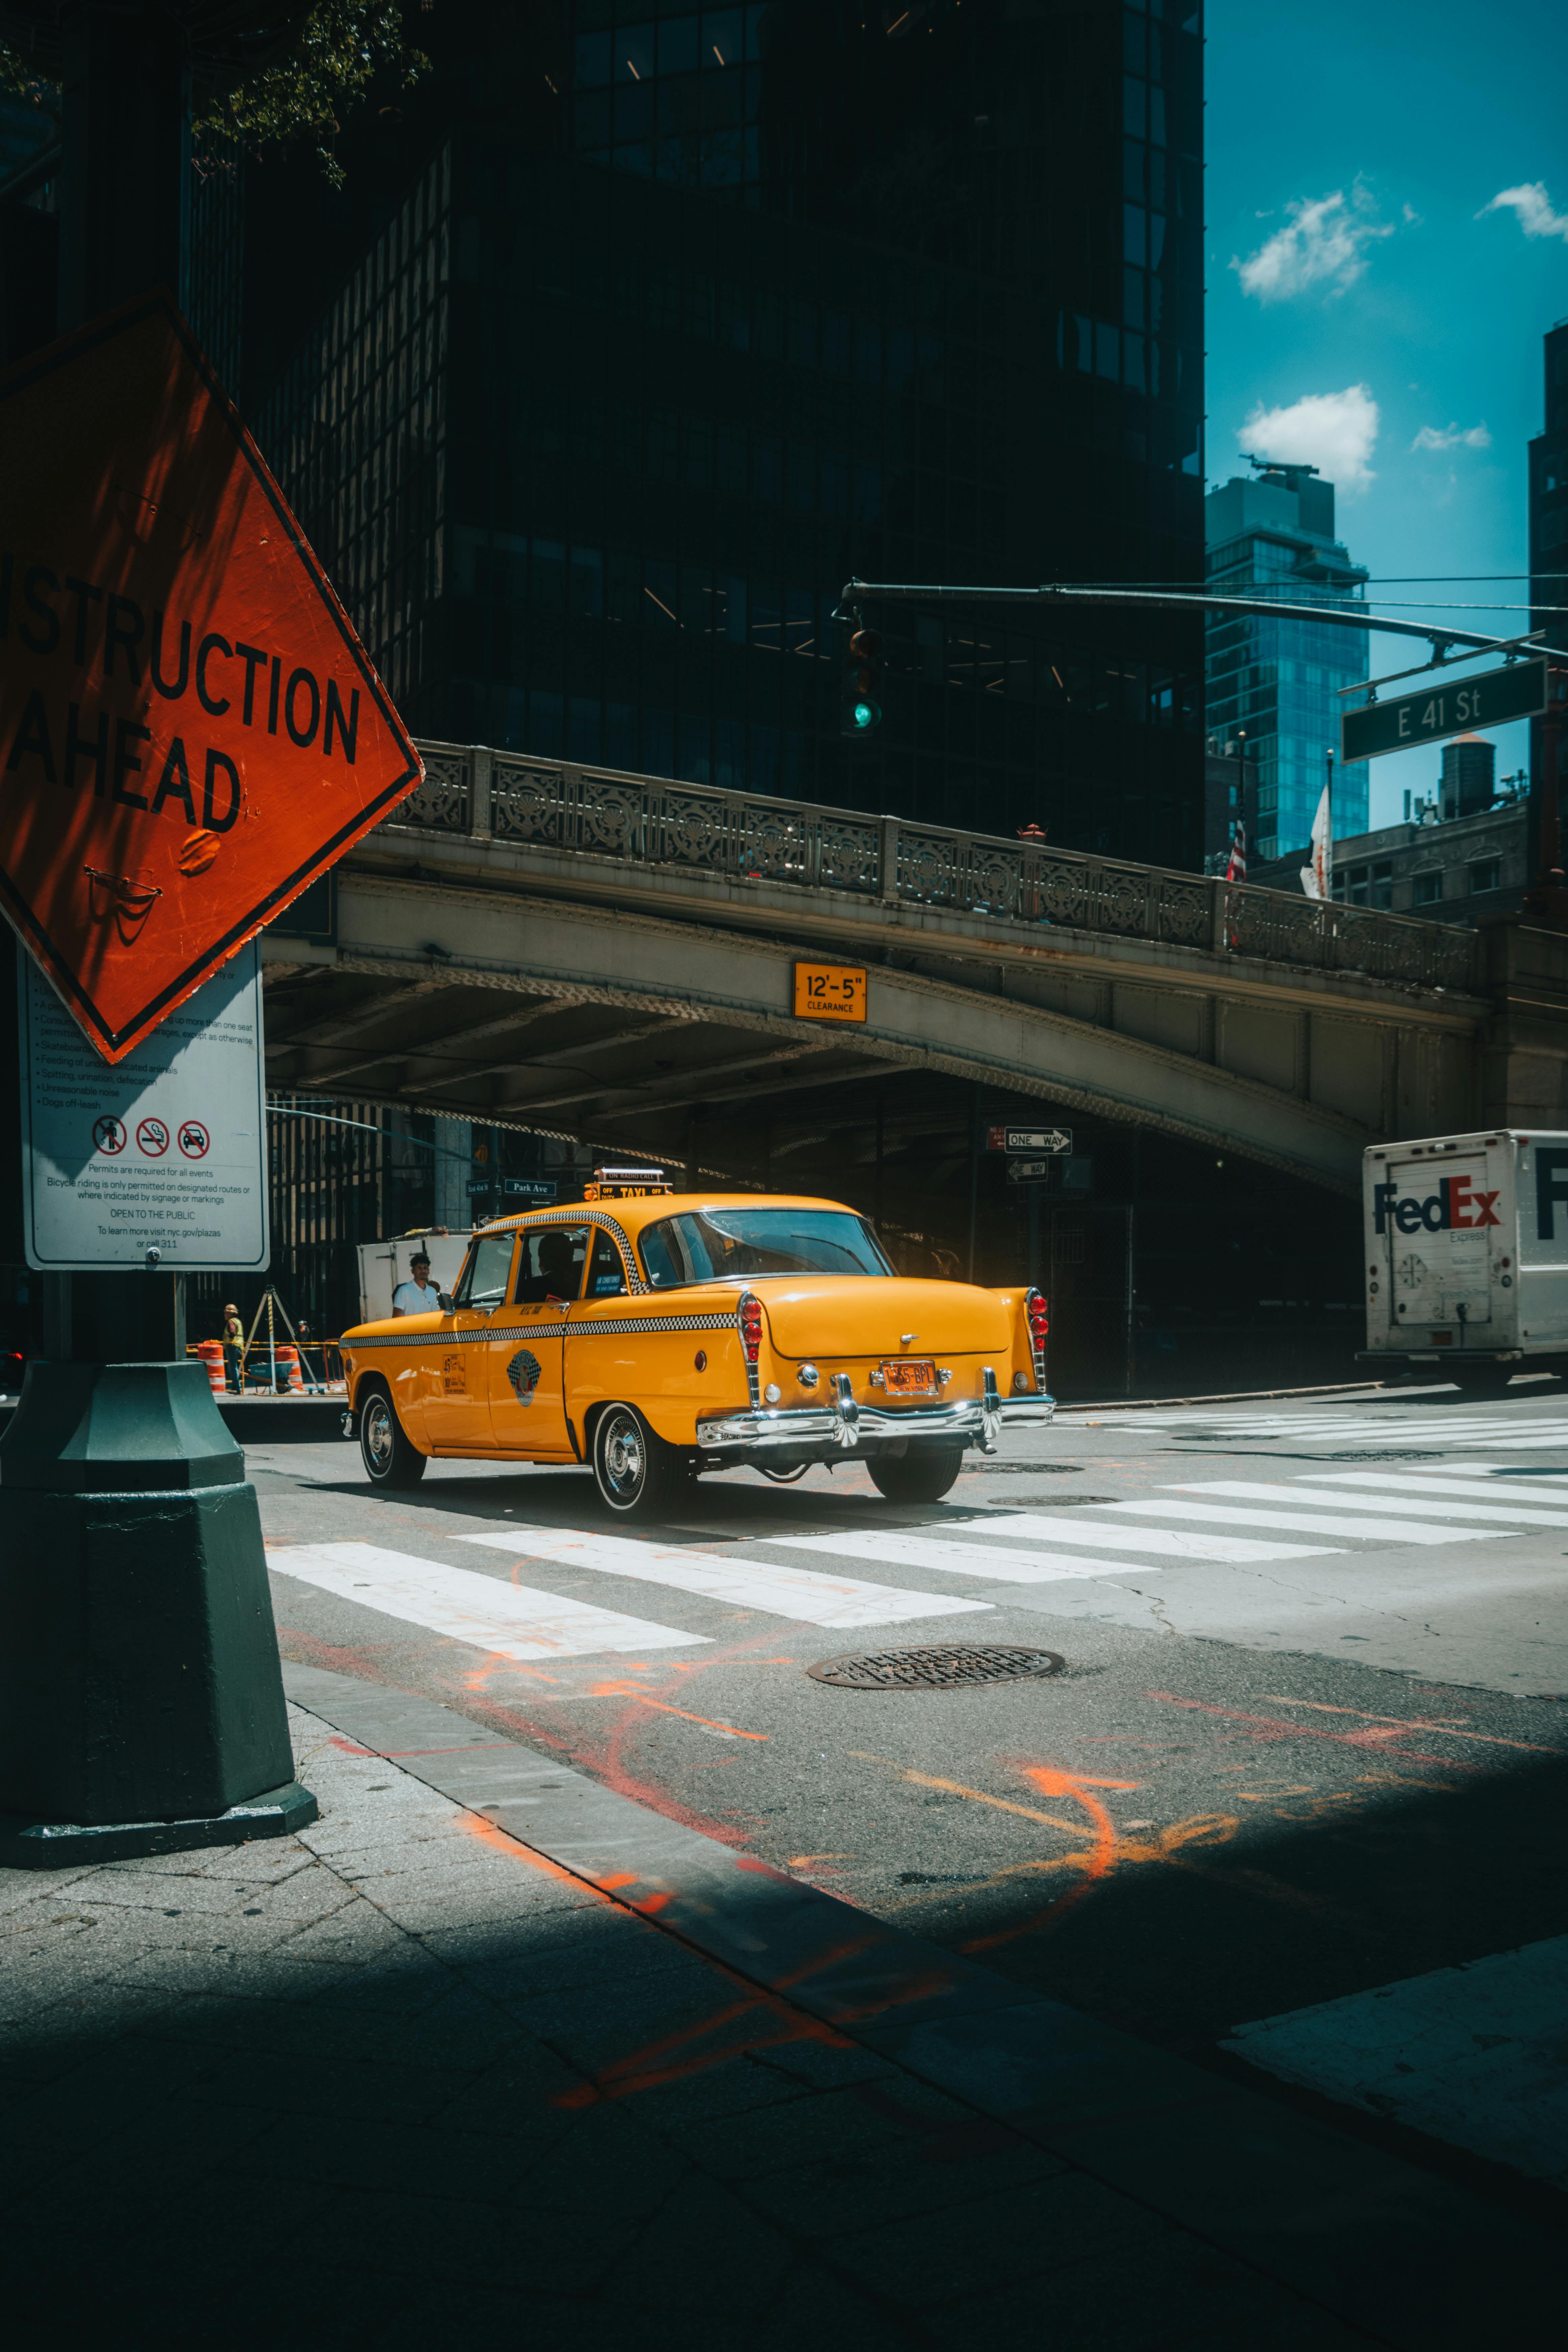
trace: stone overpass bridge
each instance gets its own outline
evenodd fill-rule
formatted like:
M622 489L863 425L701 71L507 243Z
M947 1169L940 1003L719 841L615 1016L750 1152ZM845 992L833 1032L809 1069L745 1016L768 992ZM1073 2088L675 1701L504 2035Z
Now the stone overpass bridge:
M1568 1127L1568 939L1502 919L1477 932L932 825L458 746L424 743L425 784L337 868L333 919L309 934L297 909L264 936L269 1085L296 1100L338 1096L581 1138L604 1150L686 1160L693 1109L834 1085L852 1093L893 1070L940 1072L1237 1152L1342 1193L1355 1190L1363 1147L1379 1139L1494 1124ZM865 1025L827 1027L793 1015L793 968L797 956L856 962L869 973Z

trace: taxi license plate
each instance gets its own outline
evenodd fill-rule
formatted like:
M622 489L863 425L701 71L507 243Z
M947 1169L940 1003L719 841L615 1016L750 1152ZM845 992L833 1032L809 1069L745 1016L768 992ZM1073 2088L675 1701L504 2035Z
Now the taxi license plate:
M937 1370L933 1360L884 1360L881 1367L885 1390L889 1395L935 1395L938 1391Z

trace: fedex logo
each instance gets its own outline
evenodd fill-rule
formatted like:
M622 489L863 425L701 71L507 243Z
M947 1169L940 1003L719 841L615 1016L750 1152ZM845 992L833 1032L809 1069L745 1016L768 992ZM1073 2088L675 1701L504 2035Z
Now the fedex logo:
M1501 1224L1494 1208L1500 1192L1474 1191L1468 1175L1440 1178L1436 1192L1425 1199L1396 1199L1396 1183L1391 1181L1373 1189L1375 1232L1383 1235L1391 1226L1406 1234L1418 1231L1474 1230Z

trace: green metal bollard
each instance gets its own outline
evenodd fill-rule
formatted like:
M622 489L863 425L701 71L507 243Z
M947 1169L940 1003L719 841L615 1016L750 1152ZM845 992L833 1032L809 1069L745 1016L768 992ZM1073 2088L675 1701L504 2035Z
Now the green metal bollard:
M317 1803L294 1773L257 1497L244 1475L244 1455L220 1418L202 1364L98 1364L33 1362L0 1454L0 1864L48 1869L291 1833L318 1818Z

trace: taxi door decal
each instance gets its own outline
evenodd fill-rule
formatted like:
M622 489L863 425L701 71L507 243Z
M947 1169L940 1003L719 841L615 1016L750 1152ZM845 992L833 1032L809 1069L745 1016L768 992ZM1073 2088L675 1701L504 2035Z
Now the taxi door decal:
M542 1369L537 1358L525 1348L513 1354L506 1367L507 1377L520 1404L525 1407L531 1405Z

